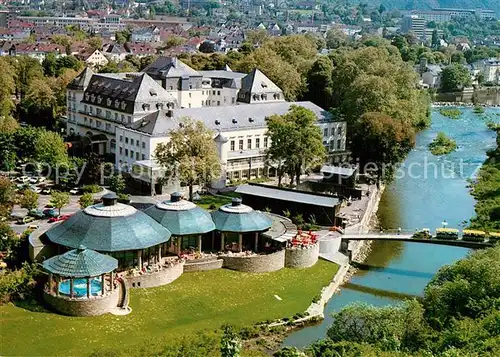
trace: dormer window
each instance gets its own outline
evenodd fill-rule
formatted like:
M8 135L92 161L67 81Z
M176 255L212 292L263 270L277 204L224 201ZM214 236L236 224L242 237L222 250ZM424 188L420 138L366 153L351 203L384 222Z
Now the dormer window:
M95 95L93 93L91 96L91 102L94 103L96 99Z
M263 88L267 88L267 84L265 82L261 82L261 87Z
M215 124L218 125L220 125L220 121L219 120L215 120Z
M145 110L145 111L150 109L150 105L145 103L145 104L142 105L143 110Z
M119 100L117 98L114 103L114 107L117 108L119 108L120 104Z
M85 100L88 101L89 99L89 94L87 93L85 93Z
M249 120L249 122L252 122L250 123L254 122L254 119L250 117Z
M158 110L160 109L163 109L163 103L158 103L157 102L156 107Z
M107 98L106 102L107 106L111 106L112 102L113 101L109 98Z
M233 124L237 124L238 122L236 118L233 118L232 121Z
M153 89L150 90L150 95L153 96L157 96L157 92Z
M124 110L125 110L126 106L127 105L125 101L122 101L121 104L121 109Z
M103 100L102 96L99 95L97 98L97 103L100 104L101 104L102 100Z

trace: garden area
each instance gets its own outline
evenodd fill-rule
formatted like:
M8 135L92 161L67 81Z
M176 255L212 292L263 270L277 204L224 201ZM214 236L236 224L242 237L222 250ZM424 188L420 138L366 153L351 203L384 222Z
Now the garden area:
M233 197L240 197L240 195L233 192L224 192L223 194L217 195L213 195L209 194L200 196L200 200L196 201L196 204L201 207L208 210L214 210L219 208L220 206L231 203Z
M165 355L169 345L190 341L187 345L195 346L197 343L207 351L218 351L219 341L214 331L224 324L231 324L237 327L249 326L259 322L292 316L307 309L313 299L332 279L339 267L334 264L321 260L312 267L305 269L283 269L274 273L254 274L237 272L224 269L185 274L171 284L157 288L132 290L130 304L133 312L126 316L109 315L82 318L62 316L48 311L37 305L27 306L9 304L0 307L0 325L9 327L2 330L1 355L72 355L76 356L109 353L105 355ZM193 355L184 349L179 355Z

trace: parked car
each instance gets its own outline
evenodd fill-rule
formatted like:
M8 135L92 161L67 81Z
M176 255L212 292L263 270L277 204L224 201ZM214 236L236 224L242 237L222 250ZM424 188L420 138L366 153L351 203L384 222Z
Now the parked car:
M41 192L42 194L49 195L51 193L51 189L49 188L44 188Z
M51 223L53 223L58 222L62 220L61 217L56 217L58 216L49 218L48 222Z
M66 214L59 216L60 220L64 220L62 221L66 220L72 216L72 214Z
M39 226L35 224L30 224L32 225L28 225L27 229L34 230L38 229L39 227Z
M25 216L22 221L23 224L26 224L34 221L36 219L33 217L29 216Z
M36 184L38 182L38 178L36 177L31 177L29 180L30 183L32 184Z
M41 210L37 209L33 209L28 212L28 216L35 217L40 219L45 217L44 213Z
M75 195L79 193L80 191L81 190L77 187L73 188L68 192L71 194Z
M27 176L21 176L17 178L18 181L22 183L27 183L29 181L29 177Z
M43 214L47 217L57 217L58 215L56 211L54 209L50 208L47 208L43 210Z
M38 182L41 183L45 181L46 179L47 178L42 176L38 178Z
M31 190L39 194L40 193L44 191L40 188L35 186L30 186L30 190Z
M51 204L50 202L46 204L45 207L46 208L53 208L54 207L53 204Z

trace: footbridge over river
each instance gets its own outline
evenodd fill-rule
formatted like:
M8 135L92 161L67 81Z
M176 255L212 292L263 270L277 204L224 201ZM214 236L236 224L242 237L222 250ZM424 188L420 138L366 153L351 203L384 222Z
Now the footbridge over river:
M354 233L344 234L340 236L345 250L348 246L349 241L369 240L372 241L396 241L443 245L461 247L475 249L487 248L488 247L493 246L494 242L486 239L483 241L476 241L464 240L462 236L455 239L450 239L436 238L434 235L427 238L421 237L415 237L414 234L405 233L396 231L396 233L389 232L373 233Z

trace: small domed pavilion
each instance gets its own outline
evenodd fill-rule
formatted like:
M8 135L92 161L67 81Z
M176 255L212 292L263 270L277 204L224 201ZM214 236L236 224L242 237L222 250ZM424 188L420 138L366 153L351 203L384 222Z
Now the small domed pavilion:
M178 191L171 194L170 200L166 200L148 208L144 212L171 232L178 240L178 252L182 246L182 242L183 238L188 238L193 236L197 236L197 249L200 253L202 249L202 235L211 232L215 229L215 225L209 213L192 202L182 199L182 196Z
M45 234L50 241L57 245L59 249L77 248L82 244L89 249L108 254L116 258L120 268L125 269L132 267L142 268L144 262L153 263L161 262L161 250L169 240L171 235L170 231L144 213L129 205L117 203L117 196L113 194L107 194L102 197L102 203L90 206L74 214L70 218L48 230Z
M49 277L44 296L47 303L57 310L66 314L79 316L90 315L96 315L108 312L117 306L118 296L115 291L113 272L118 268L118 261L113 257L90 250L83 246L48 259L43 262L43 268L49 273Z
M243 238L244 234L254 233L254 242L253 247L254 251L258 251L259 234L271 228L273 222L272 219L262 212L256 211L246 205L242 204L242 200L239 198L233 198L232 203L221 206L217 211L213 211L211 214L217 230L221 232L221 250L225 251L225 239L228 234L238 234L238 246L237 248L240 253L243 249Z

